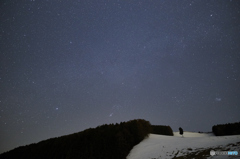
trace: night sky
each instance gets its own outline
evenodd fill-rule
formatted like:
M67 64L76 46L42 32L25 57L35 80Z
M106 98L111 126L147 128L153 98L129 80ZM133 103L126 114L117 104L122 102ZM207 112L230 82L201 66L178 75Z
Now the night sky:
M149 0L143 1L97 0L93 1L73 0L0 0L0 153L19 146L37 142L50 138L78 132L91 127L93 128L99 125L126 121L139 118L147 120L153 124L170 125L175 132L181 126L184 130L193 131L210 131L213 125L240 121L240 2L236 0L199 0L171 1Z

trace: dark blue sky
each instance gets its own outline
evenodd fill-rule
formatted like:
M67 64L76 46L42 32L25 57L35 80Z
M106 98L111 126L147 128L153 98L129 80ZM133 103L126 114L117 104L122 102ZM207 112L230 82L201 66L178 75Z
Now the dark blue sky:
M238 0L211 1L207 0L164 1L156 0L137 1L97 0L93 1L73 0L26 0L22 1L12 0L1 0L0 5L0 153L18 146L24 145L50 138L81 131L87 128L110 123L114 123L139 118L146 119L153 124L170 125L176 132L180 126L185 130L192 131L211 131L212 125L240 121L240 19L240 4Z

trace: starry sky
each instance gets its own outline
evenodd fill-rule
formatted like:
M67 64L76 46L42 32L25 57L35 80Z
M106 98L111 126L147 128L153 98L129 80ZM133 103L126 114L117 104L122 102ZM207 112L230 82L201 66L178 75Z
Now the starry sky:
M99 125L120 122L140 118L148 120L151 124L170 125L175 132L181 126L184 130L193 131L210 131L213 125L240 121L240 2L236 0L184 0L180 1L174 0L129 0L33 0L0 0L0 153L22 145L38 142L42 140L78 132L91 127L93 128Z

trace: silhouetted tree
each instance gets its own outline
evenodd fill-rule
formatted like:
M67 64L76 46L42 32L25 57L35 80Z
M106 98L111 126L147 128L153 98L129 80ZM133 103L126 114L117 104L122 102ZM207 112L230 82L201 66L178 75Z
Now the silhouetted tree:
M151 125L151 133L153 134L166 135L173 136L173 132L170 126L156 125Z
M183 130L180 126L179 128L179 132L181 136L182 135L183 138Z
M238 123L230 123L226 124L214 125L212 128L213 133L217 136L232 135L239 135L240 133L240 122L236 122Z
M112 124L99 126L95 128L90 128L80 132L72 134L46 140L40 142L36 144L34 144L23 146L2 154L0 154L1 159L29 158L40 159L74 159L78 158L85 159L112 159L110 158L119 159L125 159L135 145L139 143L149 134L151 129L151 125L149 122L142 119L137 119L126 122L123 122L119 124Z

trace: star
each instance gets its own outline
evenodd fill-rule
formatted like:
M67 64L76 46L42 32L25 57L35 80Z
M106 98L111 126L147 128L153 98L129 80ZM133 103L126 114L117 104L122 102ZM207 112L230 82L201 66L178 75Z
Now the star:
M220 98L215 98L215 101L219 102L223 99Z
M131 1L113 1L103 0L104 2L96 0L90 1L63 1L59 2L34 0L28 1L18 1L8 0L0 4L1 13L0 24L1 31L0 45L0 119L0 133L3 137L0 146L0 153L28 143L33 143L60 135L66 135L101 125L143 118L154 124L159 125L163 124L170 125L173 131L178 131L179 126L183 125L188 131L210 131L213 125L239 121L240 103L240 87L239 83L240 61L240 40L239 1L223 1L219 2L207 1L142 1L138 3ZM21 137L17 135L21 127L25 128ZM209 111L218 111L213 118ZM222 109L216 110L216 103ZM45 132L39 136L39 132ZM37 129L32 127L37 125Z
M113 113L110 113L109 117L112 117L113 115Z

